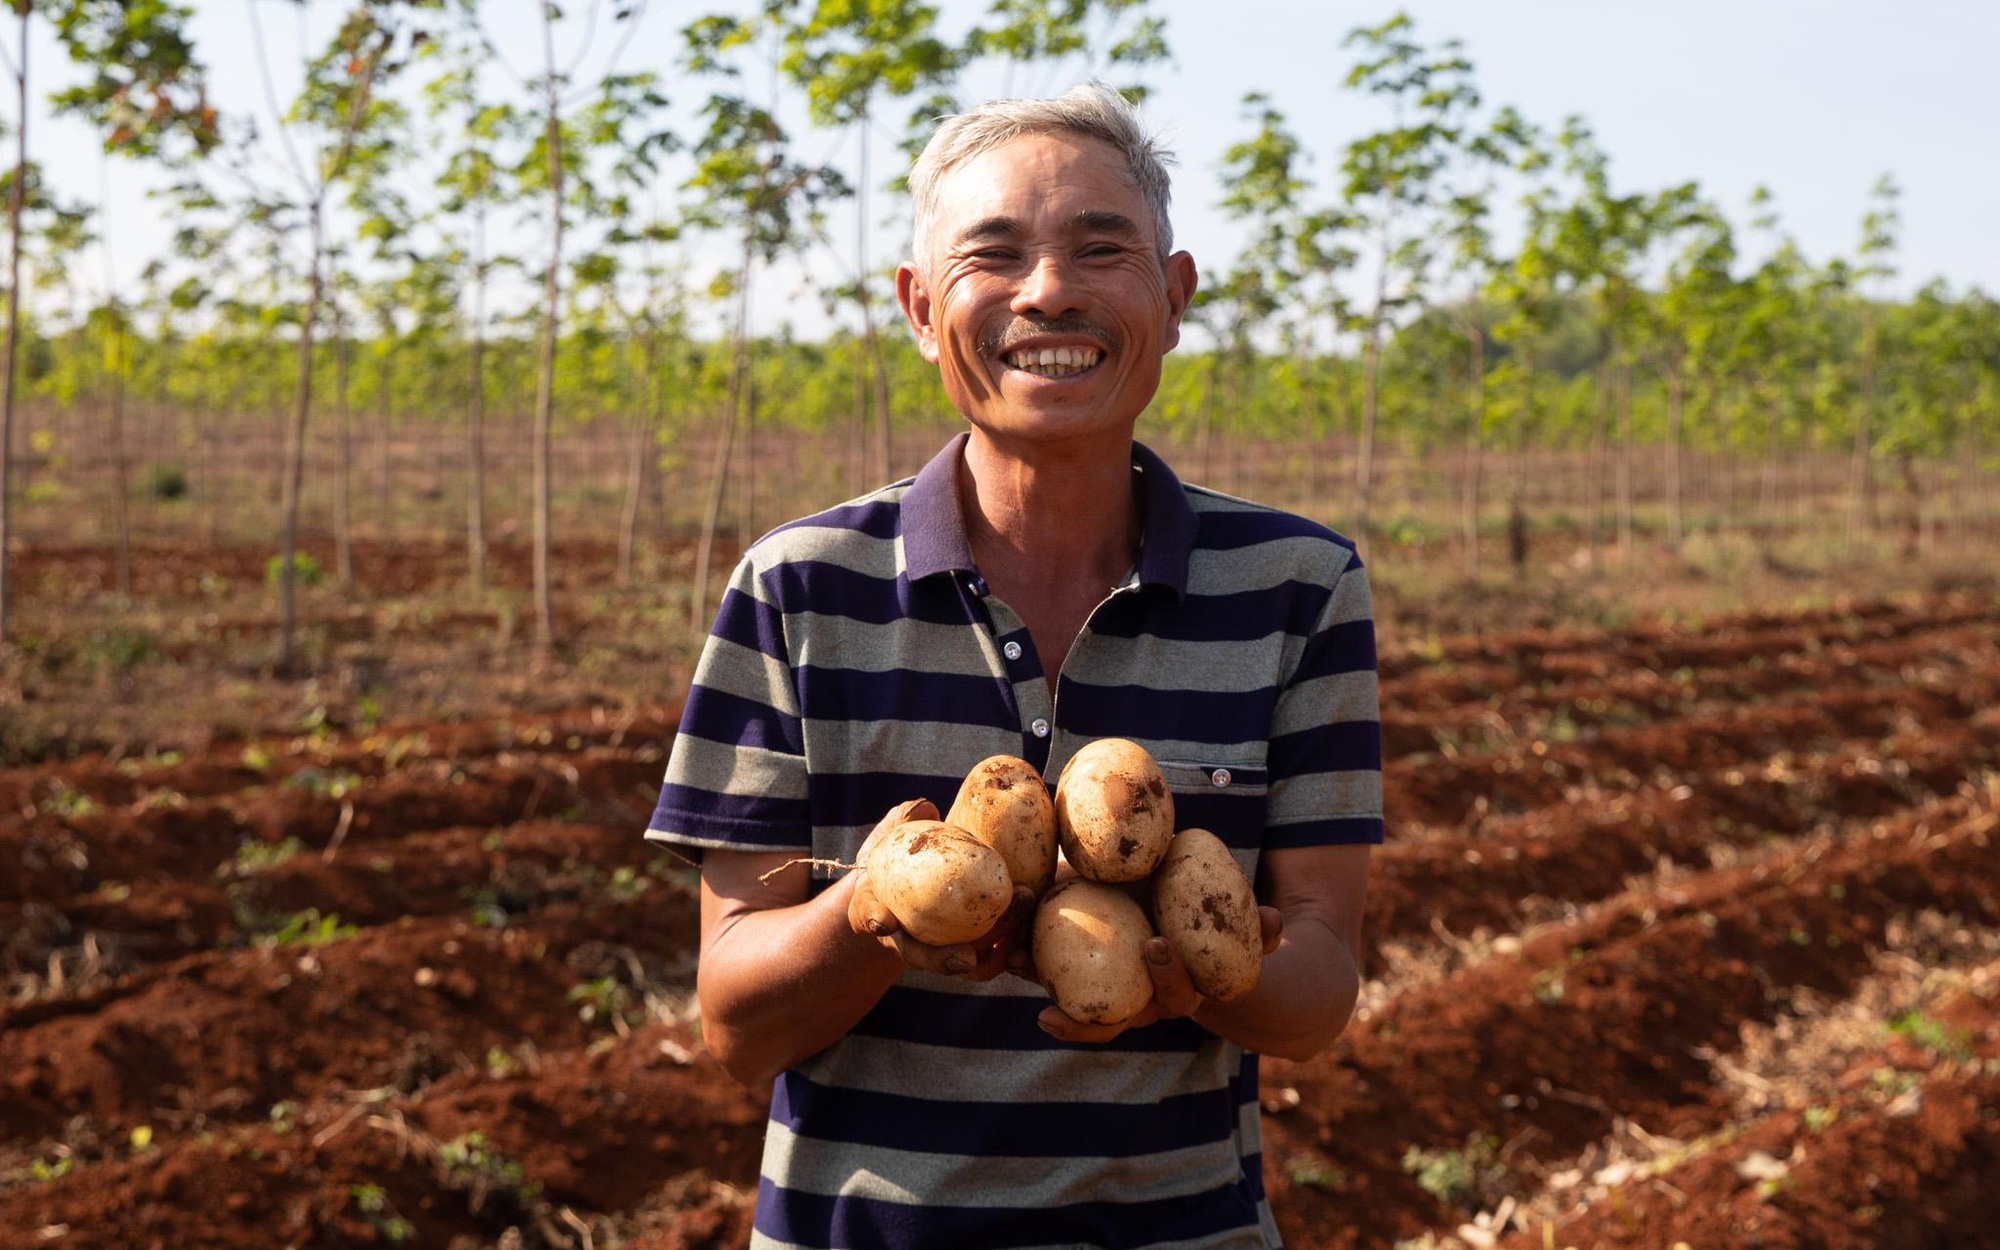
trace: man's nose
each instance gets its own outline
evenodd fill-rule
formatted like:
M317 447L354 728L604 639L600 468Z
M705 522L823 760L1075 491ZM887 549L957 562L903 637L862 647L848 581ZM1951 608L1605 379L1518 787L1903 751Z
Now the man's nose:
M1036 313L1050 318L1084 310L1087 306L1087 295L1072 266L1060 254L1044 253L1033 262L1022 282L1012 303L1012 310L1018 314Z

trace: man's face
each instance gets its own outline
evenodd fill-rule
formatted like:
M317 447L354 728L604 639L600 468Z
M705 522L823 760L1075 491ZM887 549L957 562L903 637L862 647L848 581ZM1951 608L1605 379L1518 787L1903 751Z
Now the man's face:
M1149 209L1113 146L1088 137L1053 133L1026 135L965 162L941 179L925 273L906 263L897 274L898 295L926 359L938 365L949 399L973 424L994 435L1046 442L1117 432L1125 436L1158 387L1161 357L1178 343L1180 320L1197 282L1192 259L1183 251L1161 264Z

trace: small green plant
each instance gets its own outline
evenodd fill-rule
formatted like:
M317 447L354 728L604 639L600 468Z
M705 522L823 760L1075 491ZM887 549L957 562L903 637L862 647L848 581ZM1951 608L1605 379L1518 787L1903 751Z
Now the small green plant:
M318 585L324 580L325 574L323 568L316 558L305 552L294 552L292 566L296 583L308 586ZM265 580L268 586L280 585L284 571L284 561L281 555L271 557L266 563Z
M496 1151L481 1132L474 1131L438 1146L437 1164L445 1184L468 1192L472 1209L477 1213L494 1193L506 1194L518 1205L532 1203L539 1195L539 1186L527 1179L521 1165Z
M503 1078L514 1073L519 1067L518 1061L508 1051L496 1045L489 1048L484 1060L484 1065L489 1075L494 1078Z
M606 1022L616 1026L631 1026L643 1023L644 1013L630 988L610 975L593 979L571 987L567 995L568 1001L579 1004L578 1015L584 1023Z
M283 1100L271 1105L268 1112L268 1118L273 1131L280 1135L289 1134L296 1126L296 1119L299 1108L297 1104L289 1100Z
M274 760L268 748L252 742L242 749L241 758L243 765L250 770L260 773L268 772Z
M350 1185L350 1197L363 1219L391 1244L400 1244L415 1236L415 1230L409 1221L398 1214L381 1186L370 1184Z
M287 837L280 842L272 843L256 839L247 840L240 844L235 855L235 865L238 872L246 875L255 874L281 865L306 850L304 845L297 837Z
M362 693L358 698L356 705L356 716L363 733L372 733L382 722L384 713L382 703L375 693L371 691Z
M1463 1148L1429 1150L1412 1145L1406 1151L1401 1162L1404 1171L1414 1176L1419 1186L1442 1203L1464 1206L1505 1180L1505 1170L1498 1160L1498 1137L1474 1135Z
M1561 969L1544 969L1535 975L1532 984L1532 991L1536 999L1545 1005L1553 1005L1562 1001L1566 993L1564 978Z
M91 796L73 788L61 780L52 783L52 790L46 805L48 810L65 817L77 817L88 816L98 810L98 804Z
M651 880L641 875L638 870L630 866L620 866L613 871L607 889L613 896L625 900L633 900L645 895L652 885Z
M359 932L355 926L342 924L337 914L330 913L323 916L316 908L308 908L281 918L278 927L265 935L263 940L269 945L278 947L299 946L314 948L355 936Z
M29 1165L29 1175L36 1181L45 1183L59 1179L70 1172L74 1163L73 1156L64 1151L51 1160L47 1160L37 1157Z
M1940 1057L1962 1061L1973 1057L1969 1035L1961 1031L1949 1029L1940 1022L1918 1010L1910 1010L1896 1017L1888 1026L1890 1032L1902 1037Z
M122 672L159 657L159 651L153 636L146 631L122 624L91 629L79 646L78 656L87 666L102 670Z
M1343 1170L1315 1151L1301 1150L1292 1154L1287 1162L1287 1175L1293 1183L1327 1191L1339 1190L1345 1183L1347 1178Z
M1814 1105L1806 1108L1802 1116L1804 1124L1811 1133L1817 1135L1838 1120L1840 1113L1837 1107Z

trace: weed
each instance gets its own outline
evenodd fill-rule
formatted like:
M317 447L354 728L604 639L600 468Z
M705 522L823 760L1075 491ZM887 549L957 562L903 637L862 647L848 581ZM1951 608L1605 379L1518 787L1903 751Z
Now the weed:
M284 1100L270 1105L268 1116L273 1132L282 1135L289 1134L296 1126L296 1119L299 1108L297 1104L289 1100Z
M469 1204L474 1212L481 1211L489 1197L498 1194L506 1195L515 1205L526 1206L539 1196L539 1185L527 1180L522 1166L497 1152L480 1131L475 1131L439 1145L437 1162L445 1184L468 1191Z
M380 1186L369 1184L355 1184L350 1186L350 1197L363 1219L391 1244L399 1244L415 1236L415 1230L409 1221L400 1216L389 1201L385 1190Z
M630 866L620 866L613 871L607 889L614 896L623 900L634 900L644 895L652 886L651 880L641 875L638 870Z
M1535 998L1545 1005L1553 1005L1562 1001L1565 996L1565 983L1561 969L1544 969L1533 977L1532 990Z
M252 875L281 865L306 850L304 844L296 837L287 837L280 842L271 843L255 839L247 840L240 844L235 855L235 867L240 874Z
M319 585L324 579L326 572L316 558L305 552L294 552L292 566L296 583L308 586ZM275 587L280 584L284 571L284 561L282 555L275 555L267 561L265 573L266 585Z
M568 1001L579 1004L578 1015L584 1023L607 1022L622 1033L627 1028L643 1023L645 1012L630 988L611 975L592 979L571 987L567 995Z
M52 1161L36 1157L29 1166L29 1175L37 1182L51 1182L68 1174L74 1165L74 1159L65 1148L58 1148L58 1154Z
M152 635L147 631L123 625L112 625L91 630L77 647L77 658L90 668L105 671L122 672L159 657L160 653Z
M313 948L355 936L358 932L357 926L341 924L337 914L331 913L322 916L316 908L308 908L284 918L279 928L267 937L267 942L274 946L302 946Z
M1345 1172L1314 1150L1301 1150L1292 1154L1287 1163L1287 1174L1294 1184L1307 1186L1325 1191L1336 1191L1346 1183Z
M383 705L374 692L363 692L357 699L356 710L357 719L363 732L372 733L380 724L383 718Z
M1969 1035L1962 1031L1949 1029L1932 1017L1914 1009L1897 1016L1888 1026L1890 1032L1902 1037L1940 1057L1963 1061L1973 1057Z
M273 757L268 749L258 744L252 743L242 748L241 759L244 766L257 773L267 773L273 764Z
M1401 1162L1404 1171L1414 1176L1419 1186L1439 1201L1451 1205L1465 1205L1498 1187L1506 1179L1505 1167L1498 1162L1499 1138L1489 1135L1473 1135L1463 1148L1430 1150L1413 1145L1407 1149Z
M1802 1116L1804 1124L1811 1133L1817 1135L1838 1120L1840 1113L1837 1107L1814 1105L1806 1108Z
M506 1077L518 1070L519 1064L511 1054L498 1045L493 1045L487 1052L484 1061L484 1065L489 1076L497 1079Z
M98 810L98 803L88 795L71 787L60 779L52 783L52 791L46 805L48 810L69 818L88 816Z

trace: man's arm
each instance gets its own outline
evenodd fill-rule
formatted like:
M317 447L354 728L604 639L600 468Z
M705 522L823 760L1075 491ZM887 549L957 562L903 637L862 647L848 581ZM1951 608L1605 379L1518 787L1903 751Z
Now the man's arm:
M1166 939L1155 937L1147 942L1148 970L1154 982L1154 1003L1132 1021L1114 1026L1085 1026L1052 1006L1043 1010L1039 1022L1052 1036L1071 1042L1106 1042L1123 1031L1165 1018L1191 1016L1208 1031L1256 1052L1296 1060L1310 1059L1330 1046L1350 1020L1359 992L1358 951L1371 847L1365 844L1273 849L1261 856L1258 895L1271 904L1262 908L1267 950L1255 990L1227 1003L1202 998Z
M701 943L697 985L705 1044L727 1071L747 1085L765 1085L779 1072L843 1038L875 1005L905 967L983 981L1001 973L1014 935L1032 911L1033 893L1019 886L1012 906L987 936L974 943L940 947L926 946L899 932L893 915L874 898L863 871L853 871L815 896L810 893L810 868L785 852L731 852L711 850L703 856L701 891ZM907 819L936 818L936 807L921 799L895 807L870 835L869 842ZM856 858L864 861L868 843Z

